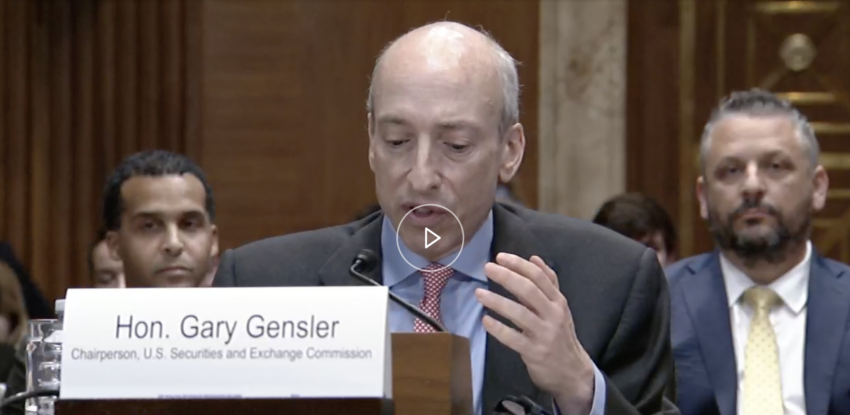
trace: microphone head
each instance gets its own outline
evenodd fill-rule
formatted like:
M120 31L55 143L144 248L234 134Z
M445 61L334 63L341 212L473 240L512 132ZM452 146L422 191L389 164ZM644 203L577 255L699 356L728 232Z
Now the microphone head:
M354 263L360 262L360 272L369 272L373 270L377 265L379 260L377 255L369 249L364 249L359 252L355 258Z

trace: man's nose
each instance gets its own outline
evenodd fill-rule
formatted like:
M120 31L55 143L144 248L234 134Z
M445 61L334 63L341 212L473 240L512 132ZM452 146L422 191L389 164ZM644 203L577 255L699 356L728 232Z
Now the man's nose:
M409 174L409 180L414 191L419 192L425 192L433 190L439 187L440 177L435 164L435 160L436 155L432 149L429 140L420 140L415 157L414 165Z
M751 163L746 167L744 180L742 184L742 193L748 198L760 199L765 194L765 186L763 178L756 163Z
M178 256L182 253L184 246L181 237L179 228L175 225L171 225L167 227L166 239L163 245L163 249L168 255L173 256Z

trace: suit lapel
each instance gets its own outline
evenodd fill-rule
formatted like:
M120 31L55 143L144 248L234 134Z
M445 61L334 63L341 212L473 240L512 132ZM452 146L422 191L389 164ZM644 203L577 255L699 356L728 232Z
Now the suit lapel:
M813 252L807 304L806 339L804 367L804 385L807 414L827 414L835 369L850 308L850 279L839 269L834 268L821 256Z
M488 333L487 335L483 393L482 391L483 410L487 413L494 408L498 400L508 395L524 395L541 403L541 397L536 396L539 392L531 380L526 367L519 354L504 345ZM500 204L496 204L493 209L494 231L491 253L491 261L495 261L495 255L502 252L514 254L527 259L534 255L546 258L537 240L518 216ZM515 296L493 281L489 281L489 289L493 292L518 302ZM499 315L486 310L487 314L512 328L517 328L513 323Z
M381 237L383 218L383 214L374 214L362 220L361 225L341 247L333 253L319 271L319 280L321 285L330 286L356 286L364 284L349 275L349 270L357 254L364 249L368 249L380 257L381 253ZM380 258L375 269L368 274L379 283L382 283L382 262Z
M484 412L488 412L493 409L498 401L508 395L523 395L533 399L541 400L538 390L531 380L526 367L518 354L487 334L484 380L482 395ZM319 280L322 286L349 286L362 284L349 275L348 271L356 255L363 249L369 249L379 255L381 251L381 238L383 215L380 214L367 218L359 229L333 253L319 271ZM539 243L520 218L506 207L496 203L493 209L494 231L490 260L494 260L497 253L504 252L511 253L528 259L532 254L547 258ZM518 301L515 296L494 282L489 281L490 290L511 300ZM382 283L381 261L379 261L377 268L370 274L378 283ZM517 328L514 324L497 314L487 311L488 314L510 327Z
M702 266L697 265L691 270L695 273L689 277L690 283L683 285L683 292L693 326L696 333L721 415L732 415L736 414L737 387L738 383L727 296L719 260L719 253L715 252Z

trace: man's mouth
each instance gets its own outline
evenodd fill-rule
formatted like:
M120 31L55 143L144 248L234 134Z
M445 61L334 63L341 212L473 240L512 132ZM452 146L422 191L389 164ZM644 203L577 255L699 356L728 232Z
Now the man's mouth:
M162 268L157 271L157 274L169 276L178 276L188 274L192 271L189 268L181 266L173 266L169 267Z
M737 218L748 224L754 224L772 216L771 212L765 209L754 208L752 209L748 209L742 212Z
M415 204L417 205L409 204L402 207L407 211L408 216L407 217L411 223L417 226L433 226L437 222L447 213L446 210L434 205L422 206L422 204Z
M409 209L412 210L411 215L419 217L426 217L430 216L444 213L441 209L437 209L429 206L427 207L421 207L414 209Z

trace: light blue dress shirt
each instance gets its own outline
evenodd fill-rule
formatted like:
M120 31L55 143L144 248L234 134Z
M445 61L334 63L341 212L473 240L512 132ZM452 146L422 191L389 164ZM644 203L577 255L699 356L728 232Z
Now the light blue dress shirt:
M464 246L460 255L455 261L456 251L439 260L440 264L447 265L455 260L450 266L455 272L444 288L440 302L442 322L450 332L468 338L470 342L473 390L473 405L476 415L486 415L494 408L486 408L487 412L483 412L481 397L483 386L487 335L482 323L485 309L474 296L476 288L488 288L488 281L483 268L490 259L490 249L493 236L493 220L491 211L485 223ZM396 243L396 232L386 215L383 222L381 239L383 284L405 301L418 306L424 295L424 283L418 270L412 267L423 269L431 262L412 252L400 238ZM414 317L400 306L391 302L389 312L390 332L413 332ZM604 415L606 392L604 378L595 366L595 393L591 415Z

